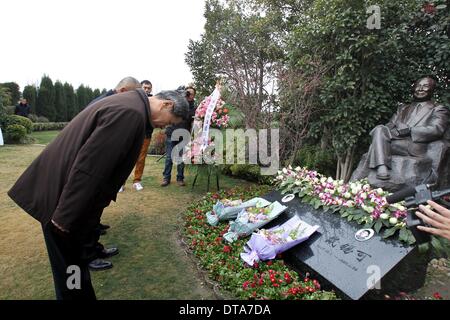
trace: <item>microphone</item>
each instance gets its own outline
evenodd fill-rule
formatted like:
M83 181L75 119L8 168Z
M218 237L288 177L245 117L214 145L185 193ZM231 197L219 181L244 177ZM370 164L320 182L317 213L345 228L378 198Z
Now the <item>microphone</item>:
M427 185L423 184L415 187L408 186L403 189L398 191L387 197L386 200L390 205L404 200L407 208L407 219L406 221L407 225L413 234L418 244L429 242L431 239L429 235L417 229L418 226L425 225L423 221L416 216L414 212L419 205L426 205L428 200L432 200L447 203L442 198L450 193L450 189L435 191L431 191L432 185Z
M407 187L400 190L387 197L386 196L386 201L390 204L398 203L398 202L402 201L407 198L414 196L416 194L416 190L415 187L409 186L407 186Z

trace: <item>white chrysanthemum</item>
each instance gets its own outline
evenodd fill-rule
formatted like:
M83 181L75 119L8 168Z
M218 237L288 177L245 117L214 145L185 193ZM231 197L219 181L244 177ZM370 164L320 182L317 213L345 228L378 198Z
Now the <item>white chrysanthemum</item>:
M327 178L326 177L322 177L320 180L321 183L325 183L327 180Z
M347 193L344 193L344 197L347 199L351 198L351 194L349 192L345 192Z
M367 193L364 192L360 194L360 197L363 199L367 199Z
M295 180L295 185L300 186L301 185L301 181L297 180L296 182Z
M296 167L295 170L296 171L298 172L301 171L301 167Z
M333 178L329 177L328 176L327 182L329 183L333 183L334 182Z
M387 220L389 217L389 215L385 213L384 213L380 215L380 218L384 220Z
M393 224L394 225L398 223L398 219L394 217L393 217L389 219L390 224Z
M354 201L350 201L352 200L346 202L346 206L351 208L354 207L355 204Z
M285 175L286 174L288 173L288 170L285 168L283 168L282 171Z
M351 189L352 194L356 195L357 194L361 191L361 186L357 186L357 187Z

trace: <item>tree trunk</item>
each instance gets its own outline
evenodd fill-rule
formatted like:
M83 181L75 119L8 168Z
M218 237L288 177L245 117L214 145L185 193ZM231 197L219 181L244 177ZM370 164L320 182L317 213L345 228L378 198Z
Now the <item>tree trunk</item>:
M344 180L344 182L348 182L350 178L351 177L355 151L354 147L351 148L346 150L345 154L337 154L338 162L337 164L336 177L337 180Z

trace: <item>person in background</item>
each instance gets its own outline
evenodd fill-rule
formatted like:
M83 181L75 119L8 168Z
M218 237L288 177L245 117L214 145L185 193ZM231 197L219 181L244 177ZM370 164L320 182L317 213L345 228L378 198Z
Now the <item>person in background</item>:
M110 90L96 98L89 103L87 107L104 98L119 93L127 92L130 91L135 90L141 87L140 82L136 79L133 77L125 77L117 84L115 88Z
M174 147L182 141L182 137L177 141L172 141L172 134L175 130L179 129L183 129L191 131L192 124L196 109L195 102L196 91L194 87L190 86L186 87L180 87L179 90L181 89L185 90L186 98L189 104L189 114L188 118L179 124L170 126L166 130L166 156L165 167L163 173L163 180L161 184L162 187L165 187L169 185L171 180L171 175L173 163L172 158L172 151ZM180 186L185 186L184 177L184 163L177 164L177 184Z
M147 130L146 134L140 154L136 163L134 174L133 187L136 191L144 190L141 182L145 165L146 158L151 140L151 135L152 137L153 130ZM145 80L141 82L142 88L148 97L154 96L152 94L152 84L149 80ZM122 186L121 191L125 190Z
M27 99L23 98L21 100L20 98L19 104L16 105L14 114L25 117L29 117L27 116L29 115L31 110L31 106L27 104Z

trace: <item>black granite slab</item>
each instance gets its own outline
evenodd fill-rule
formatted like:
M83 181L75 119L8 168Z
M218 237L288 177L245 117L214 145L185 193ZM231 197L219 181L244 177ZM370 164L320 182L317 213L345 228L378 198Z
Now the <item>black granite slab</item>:
M295 199L287 203L282 203L289 208L278 218L271 223L268 227L280 224L294 215L298 215L302 220L312 225L320 225L319 230L306 241L288 251L285 255L295 264L303 264L314 271L351 299L359 299L370 290L370 286L376 282L372 280L377 273L381 278L381 286L383 286L383 278L392 269L415 250L415 247L404 245L397 240L386 240L376 234L369 240L364 242L356 241L355 236L356 232L364 227L354 222L349 222L338 214L316 210L310 205L302 203L299 198ZM284 197L277 190L268 194L264 198L270 201L280 201Z

